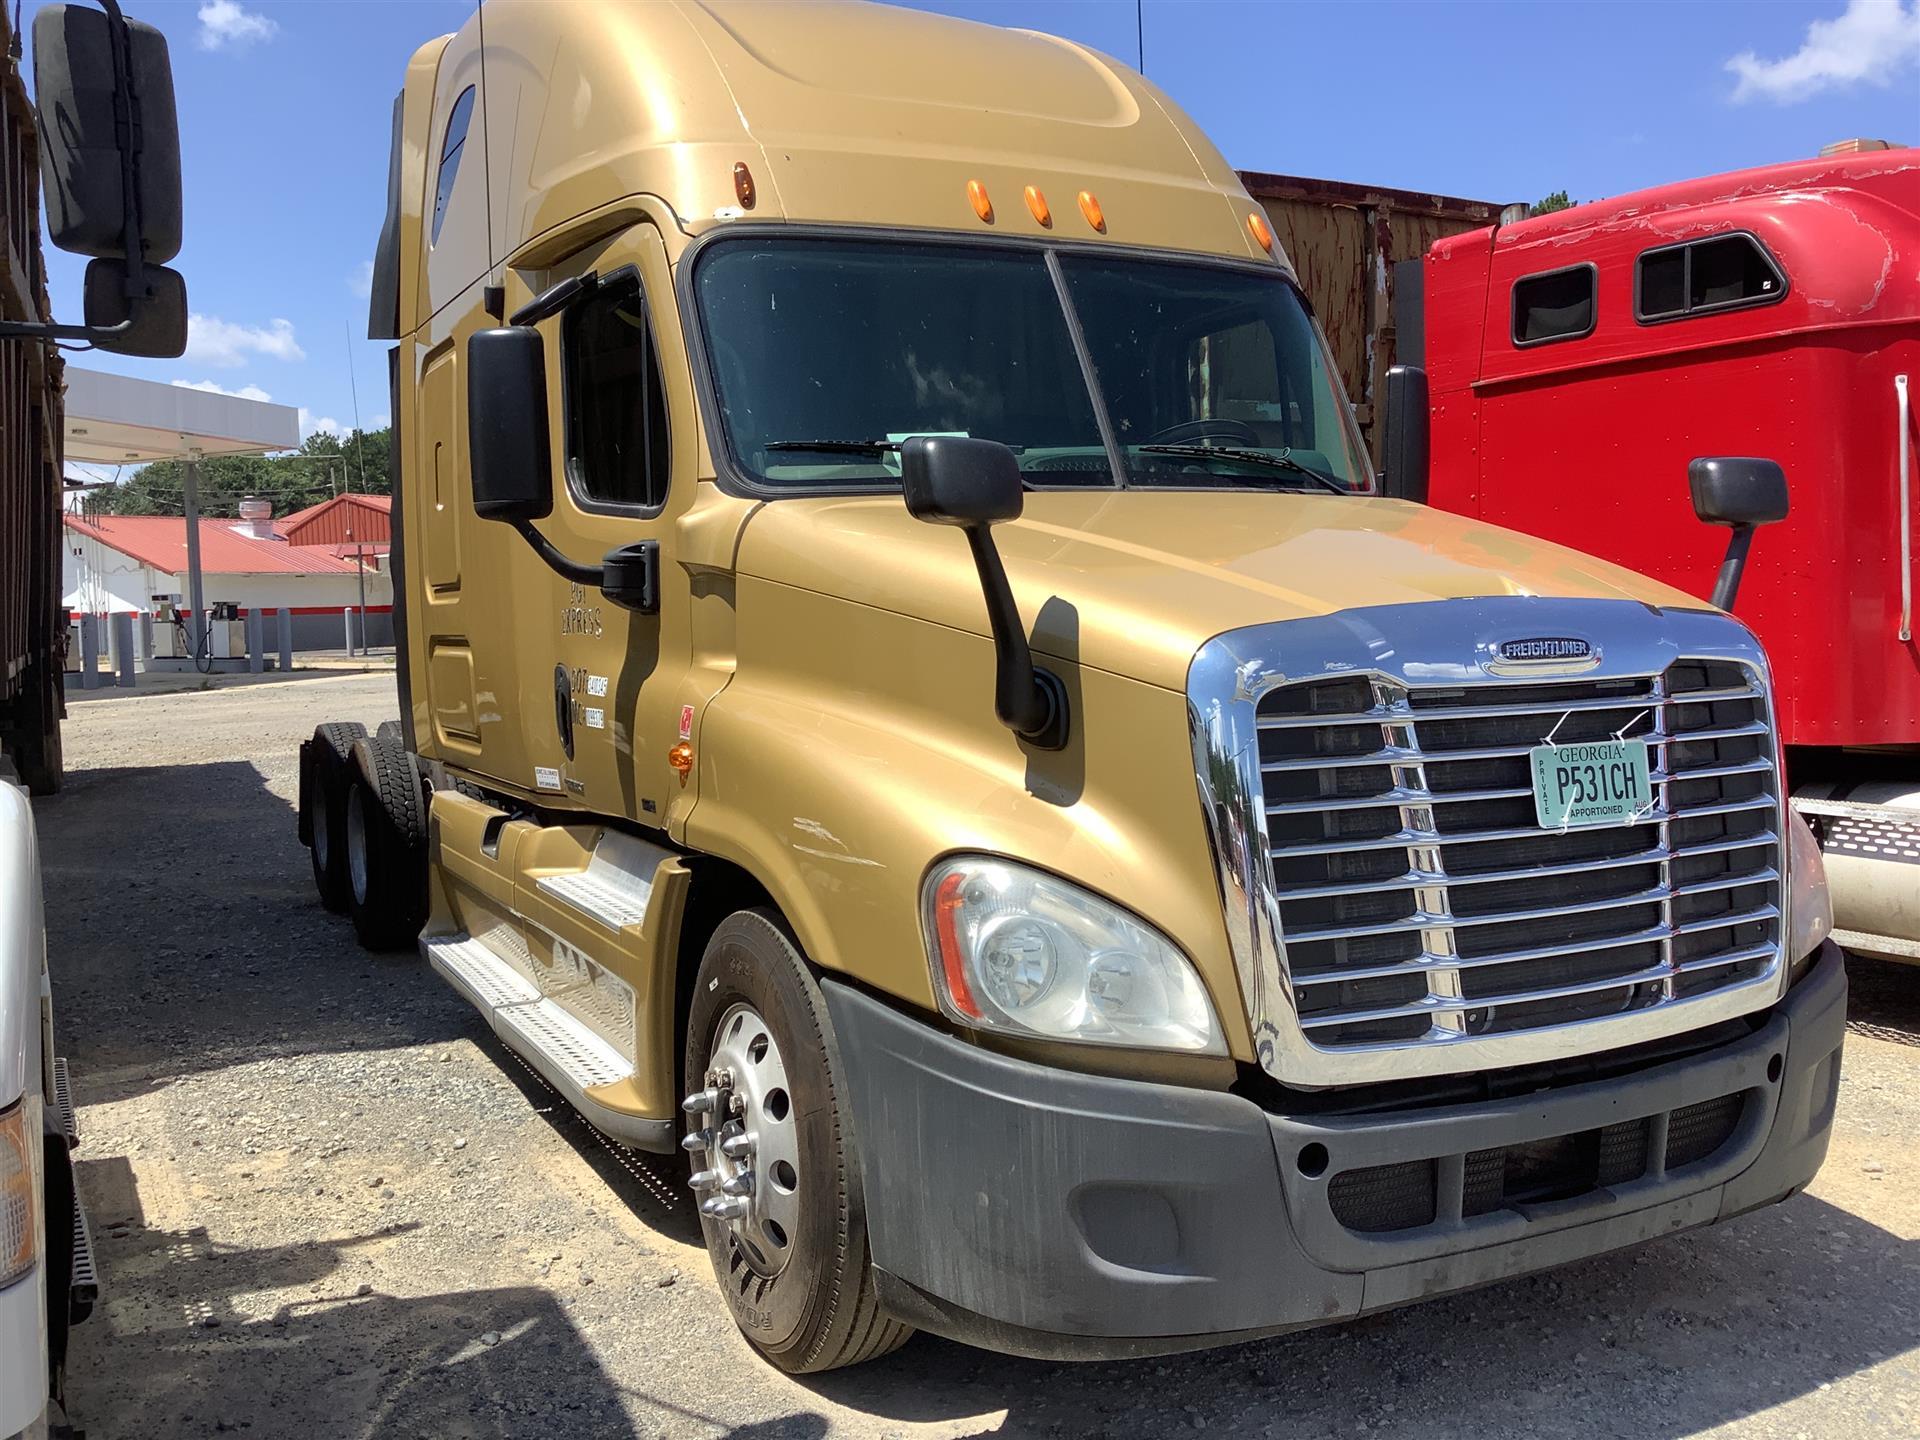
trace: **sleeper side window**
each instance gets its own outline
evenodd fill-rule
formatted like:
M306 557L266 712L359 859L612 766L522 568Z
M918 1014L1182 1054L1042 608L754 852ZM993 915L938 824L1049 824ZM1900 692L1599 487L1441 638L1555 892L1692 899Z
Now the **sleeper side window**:
M1596 270L1590 263L1528 276L1515 281L1512 292L1512 342L1521 347L1584 337L1594 330L1596 298Z
M441 150L431 230L430 243L437 243L453 188L469 126L476 93L474 86L468 86L455 101L451 111Z
M576 496L589 507L656 510L665 502L669 475L668 423L665 396L645 299L636 276L630 271L608 277L569 313L562 335L567 436L567 479Z
M1642 252L1635 262L1635 316L1643 324L1771 303L1786 295L1787 282L1777 263L1757 238L1742 232Z

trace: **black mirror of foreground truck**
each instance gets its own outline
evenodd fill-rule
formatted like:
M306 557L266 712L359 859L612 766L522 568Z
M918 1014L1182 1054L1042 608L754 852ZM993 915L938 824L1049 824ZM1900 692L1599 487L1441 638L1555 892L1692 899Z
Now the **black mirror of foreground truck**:
M544 343L538 331L523 325L477 331L468 341L467 358L469 468L474 508L479 517L511 523L549 568L574 583L598 587L611 603L644 614L658 610L658 541L640 541L614 549L596 566L567 558L533 525L553 512L553 485Z
M174 358L183 354L187 339L188 311L184 277L169 267L151 264L142 266L138 300L129 293L132 283L125 260L115 258L89 261L84 277L83 302L85 325L96 333L95 347L112 353L149 358Z
M467 359L469 450L473 505L480 517L520 525L548 517L553 503L545 354L541 335L532 328L508 327L478 331L469 338Z
M1692 502L1697 517L1705 523L1727 525L1732 531L1712 597L1712 604L1724 610L1733 609L1754 530L1759 526L1784 520L1789 512L1788 484L1782 468L1776 461L1745 457L1704 457L1691 460L1688 473Z
M1428 375L1422 368L1395 364L1387 373L1384 458L1382 493L1386 496L1424 504L1428 501L1430 465L1430 412Z
M965 533L985 597L996 654L995 712L1001 722L1038 749L1064 748L1070 729L1067 693L1057 674L1036 667L1006 573L991 534L991 525L1019 517L1024 507L1024 486L1015 454L1003 444L978 438L953 436L915 436L900 445L904 497L910 515L927 522L958 527Z
M155 27L124 18L117 0L100 0L101 9L69 4L45 5L33 19L33 65L48 239L61 249L95 257L85 281L86 324L72 325L37 319L0 322L0 339L81 340L113 352L159 358L177 356L184 350L185 294L182 277L164 267L180 250L183 226L177 118L167 43Z

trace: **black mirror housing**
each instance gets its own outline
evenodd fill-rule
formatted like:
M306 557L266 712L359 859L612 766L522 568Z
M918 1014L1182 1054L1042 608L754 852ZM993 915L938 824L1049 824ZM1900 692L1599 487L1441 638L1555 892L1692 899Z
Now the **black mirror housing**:
M913 436L900 445L904 497L910 514L919 520L968 528L981 527L1018 518L1024 506L1024 488L1016 455L1004 444L979 438L952 436Z
M136 304L127 292L127 262L121 258L90 260L85 273L83 296L84 320L87 327L107 332L128 325L117 333L96 335L92 341L99 349L113 353L150 358L173 358L183 354L187 340L188 313L185 280L177 271L161 265L142 265L140 298Z
M1746 457L1705 457L1692 460L1687 471L1695 515L1703 522L1738 527L1752 527L1784 521L1789 511L1788 485L1782 467L1773 460Z
M41 9L33 19L34 91L39 115L48 238L58 249L103 258L126 258L129 211L136 210L143 260L162 265L177 256L183 240L179 137L168 49L164 35L153 26L78 4L52 4ZM139 137L133 196L127 193L128 162L115 125L116 73L114 28L122 25Z
M540 334L531 328L508 327L475 332L467 344L468 448L474 510L483 518L523 524L549 516L553 503L551 457L544 348Z
M1417 366L1396 365L1389 368L1386 379L1382 488L1383 495L1423 504L1428 502L1430 483L1430 393L1427 373Z
M1745 457L1702 457L1690 462L1688 473L1693 508L1701 522L1730 526L1731 534L1713 592L1712 603L1723 610L1733 609L1755 528L1786 519L1789 511L1788 485L1782 467L1773 460Z

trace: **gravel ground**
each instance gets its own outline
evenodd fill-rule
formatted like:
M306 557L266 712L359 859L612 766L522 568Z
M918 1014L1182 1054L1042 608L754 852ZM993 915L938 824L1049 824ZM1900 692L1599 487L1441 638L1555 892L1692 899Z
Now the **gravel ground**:
M497 1043L472 1011L411 957L367 957L314 897L293 821L297 741L321 718L385 719L395 709L391 675L347 675L84 699L68 724L69 788L39 808L58 1021L81 1107L80 1176L98 1237L106 1300L75 1340L69 1407L94 1440L239 1432L262 1436L600 1437L1165 1436L1220 1430L1238 1436L1863 1437L1920 1435L1920 970L1854 962L1855 1009L1833 1153L1809 1194L1727 1226L1336 1328L1172 1360L1074 1367L1006 1359L923 1336L872 1366L797 1383L756 1361L724 1316L687 1202L661 1167L611 1151Z

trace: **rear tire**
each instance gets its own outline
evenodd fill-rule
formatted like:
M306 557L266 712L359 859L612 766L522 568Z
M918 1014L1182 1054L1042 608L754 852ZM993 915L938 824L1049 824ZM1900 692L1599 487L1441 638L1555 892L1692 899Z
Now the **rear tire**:
M414 945L427 914L425 800L412 757L396 742L377 737L357 747L359 760L348 791L344 839L349 913L362 946L377 951L409 949Z
M761 1354L787 1373L816 1373L863 1362L895 1350L913 1334L911 1327L889 1316L879 1304L870 1267L859 1164L843 1114L841 1064L822 995L792 938L771 912L740 910L722 922L709 942L696 979L684 1056L689 1089L702 1089L716 1049L735 1067L764 1063L779 1067L780 1089L754 1083L759 1077L740 1075L741 1127L761 1138L738 1169L750 1171L749 1211L737 1220L701 1213L701 1224L717 1282L742 1333ZM759 1188L777 1183L785 1224L770 1233ZM767 1131L780 1130L778 1151L794 1160L770 1160ZM690 1116L689 1129L709 1129L716 1118L709 1113ZM711 1152L695 1159L710 1169L721 1163ZM702 1202L721 1195L717 1188L701 1192ZM749 1033L764 1026L764 1040Z
M302 839L308 844L314 881L324 907L335 913L346 913L349 899L344 843L348 789L353 779L351 752L354 744L367 736L364 726L357 722L329 722L316 727L313 737L302 747L301 818Z

